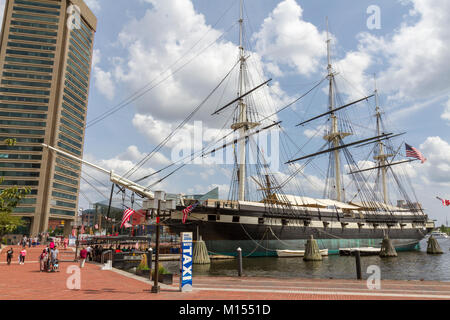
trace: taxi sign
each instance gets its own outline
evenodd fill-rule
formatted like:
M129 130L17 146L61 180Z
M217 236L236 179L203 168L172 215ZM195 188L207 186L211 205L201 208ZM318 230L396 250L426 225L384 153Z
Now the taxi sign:
M185 233L181 233L181 239L180 262L180 292L188 292L192 291L193 263L192 265L193 243L193 232L187 232Z

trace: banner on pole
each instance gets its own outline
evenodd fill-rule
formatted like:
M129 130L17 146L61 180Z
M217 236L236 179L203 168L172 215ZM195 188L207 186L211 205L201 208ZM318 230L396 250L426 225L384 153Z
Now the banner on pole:
M192 265L193 242L193 232L188 232L184 233L181 233L181 239L180 262L180 292L188 292L192 291L192 276L193 274L192 269L193 263Z

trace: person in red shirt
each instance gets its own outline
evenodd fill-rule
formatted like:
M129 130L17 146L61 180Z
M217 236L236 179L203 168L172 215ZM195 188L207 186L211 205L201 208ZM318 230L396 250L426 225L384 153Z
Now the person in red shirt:
M20 252L20 263L18 264L23 264L25 263L25 259L27 252L25 248Z
M87 251L85 247L84 246L80 252L80 268L83 268L87 257L88 252Z

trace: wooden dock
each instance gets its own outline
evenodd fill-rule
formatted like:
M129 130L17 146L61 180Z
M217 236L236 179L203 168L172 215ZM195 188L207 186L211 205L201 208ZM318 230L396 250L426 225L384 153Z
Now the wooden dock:
M339 251L339 255L344 256L353 256L355 251L359 251L361 256L368 256L379 255L381 248L367 247L362 247L360 248L340 248Z

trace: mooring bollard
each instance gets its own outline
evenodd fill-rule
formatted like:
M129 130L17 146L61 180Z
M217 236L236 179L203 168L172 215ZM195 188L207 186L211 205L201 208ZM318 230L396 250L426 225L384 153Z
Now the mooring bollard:
M355 250L354 252L356 264L357 279L360 280L362 280L361 261L360 256L360 252L359 250Z
M238 276L241 277L242 275L242 268L243 270L242 263L242 249L240 248L237 249L238 255Z

